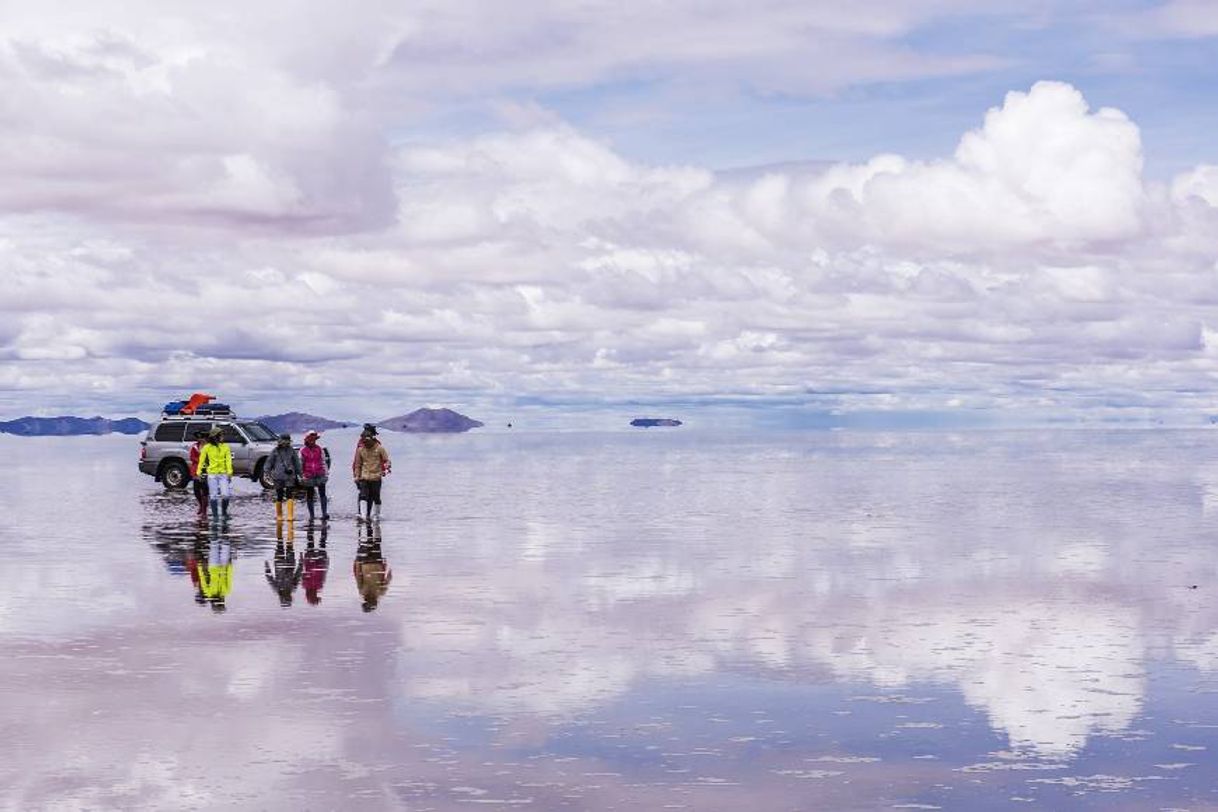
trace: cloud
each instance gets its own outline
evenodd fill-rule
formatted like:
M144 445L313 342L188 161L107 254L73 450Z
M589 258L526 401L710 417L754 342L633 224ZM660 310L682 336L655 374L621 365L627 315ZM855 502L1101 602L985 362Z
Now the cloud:
M1157 33L1184 38L1200 38L1218 36L1218 9L1205 0L1169 0L1141 15L1141 22L1148 22Z
M94 392L115 410L146 409L184 387L228 390L250 410L305 407L294 381L310 380L309 395L361 414L373 402L391 414L411 391L507 411L517 399L793 398L829 388L861 394L833 396L834 409L1043 411L1073 408L1198 410L1201 399L1180 391L1215 373L1211 343L1218 189L1212 165L1199 165L1166 184L1145 178L1140 129L1116 108L1092 109L1077 87L1050 81L1010 93L938 160L884 153L856 163L796 163L728 173L689 163L647 165L509 89L686 75L764 85L776 58L832 62L833 43L863 41L892 57L919 26L964 6L881 4L868 11L767 1L748 13L730 4L697 14L684 3L607 16L596 6L544 12L529 6L459 42L473 6L374 7L352 18L321 8L276 29L294 4L271 4L227 38L234 7L220 3L199 14L116 12L69 4L58 20L35 16L15 22L0 43L6 126L0 134L0 255L7 273L0 338L0 407L7 412L59 408L76 392ZM452 103L509 110L510 127L459 138L411 131L407 120ZM347 44L313 55L291 33L331 25ZM848 67L834 88L878 75ZM583 73L563 72L578 52ZM983 13L1018 13L997 2Z
M1086 243L1135 239L1143 233L1146 194L1141 175L1143 161L1138 128L1122 112L1107 108L1091 113L1079 90L1059 82L1039 82L1028 93L1012 92L1001 107L990 109L981 128L964 134L951 160L915 163L896 155L881 155L862 165L841 165L800 177L786 173L769 173L732 195L713 195L690 216L720 226L737 222L731 233L743 247L760 247L762 239L778 244L830 242L903 247L913 252L951 253L1045 243Z
M168 224L208 222L233 228L267 226L307 230L345 230L384 223L394 210L383 165L385 141L370 119L354 108L349 89L337 82L299 75L273 49L241 48L242 42L209 37L224 15L216 10L199 19L151 8L160 22L148 23L136 6L105 15L85 4L65 4L56 17L33 15L11 22L0 45L0 79L5 93L0 112L6 123L0 141L0 210L72 212L100 218Z
M415 12L389 57L388 66L399 69L399 80L416 92L466 95L519 88L554 89L626 81L656 82L701 80L715 85L744 86L766 92L827 92L858 82L973 72L993 66L997 61L982 54L943 54L916 51L900 39L933 19L966 10L970 12L1004 11L1016 7L1004 2L968 4L951 0L921 4L917 8L887 0L860 8L819 1L765 0L745 6L735 3L643 2L624 9L610 2L598 1L571 6L525 3L506 9L490 9L478 2L455 2L425 6ZM794 69L815 59L817 70Z

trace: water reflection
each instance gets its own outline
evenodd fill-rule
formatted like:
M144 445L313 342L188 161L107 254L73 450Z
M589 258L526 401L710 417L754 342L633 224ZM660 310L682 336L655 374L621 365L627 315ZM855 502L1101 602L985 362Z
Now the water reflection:
M631 489L615 479L599 503L567 503L555 514L531 494L513 495L531 508L525 524L496 531L480 549L478 535L433 546L439 557L421 562L412 589L415 610L401 615L400 692L405 696L448 703L474 713L538 715L564 721L618 700L654 680L707 678L726 673L760 673L798 685L832 681L895 695L947 684L986 718L1014 752L1045 758L1074 757L1095 737L1133 729L1145 705L1149 665L1166 648L1181 660L1214 669L1218 617L1202 593L1188 592L1168 570L1203 571L1217 560L1208 548L1186 545L1173 561L1146 554L1139 525L1121 521L1122 506L1069 501L1092 487L1074 462L1037 472L1045 481L1028 482L1012 448L989 474L964 486L955 452L909 453L899 442L827 465L827 473L801 468L802 459L766 448L729 461L739 470L723 475L724 458L671 453L650 468L650 487ZM291 523L278 528L273 561L265 562L266 580L283 607L303 582L308 603L318 605L329 564L324 524L321 543L297 554ZM378 523L343 530L354 549L354 593L362 612L376 611L393 578ZM621 510L618 520L601 522L597 543L572 544L585 519L572 511ZM506 459L486 477L501 487L519 472L520 460ZM546 482L582 476L564 460L551 460ZM1086 477L1106 482L1130 472L1092 466ZM790 531L806 524L795 504L817 519L814 531L800 539ZM629 525L644 529L642 543L613 534ZM699 495L684 488L686 479L705 483ZM1195 513L1200 492L1184 492ZM764 477L743 476L764 462Z
M922 438L825 438L818 444L658 445L666 440L471 446L477 439L412 446L387 504L399 506L383 527L355 525L352 494L334 494L334 525L277 528L259 493L239 491L228 531L197 527L188 499L149 493L130 511L99 511L93 528L68 524L57 560L32 540L35 522L0 512L0 525L25 528L6 549L14 588L0 598L0 626L10 658L0 665L0 682L36 718L4 729L29 747L2 749L12 763L0 769L0 807L169 805L177 788L201 789L213 773L240 790L249 807L341 807L358 797L385 808L467 809L472 801L550 808L886 808L911 804L969 809L1007 808L1019 798L1038 808L1096 808L1119 792L1136 808L1199 807L1213 798L1218 724L1218 549L1211 536L1213 472L1207 449L1176 438L1085 440L934 436ZM222 738L179 738L149 720L222 703L231 709ZM187 594L209 606L228 566L224 616L192 609ZM230 759L234 740L271 757L254 769ZM0 480L0 494L29 489L40 474L30 466L19 480ZM327 579L330 557L352 562L353 578ZM281 612L284 585L290 602L303 589L307 611ZM116 783L110 796L73 790ZM151 716L114 712L137 701Z
M196 567L199 584L199 593L203 599L203 603L217 613L221 613L227 610L227 600L233 585L233 561L232 544L229 538L221 533L220 528L213 521L209 534L208 554L206 560L198 560Z
M320 539L315 539L317 533L312 523L308 526L306 550L303 555L302 581L306 600L310 605L318 605L321 601L321 592L324 587L329 567L329 557L327 549L327 539L329 528L328 522L323 522L320 528Z
M280 605L285 608L290 607L293 601L293 595L302 578L305 558L297 555L294 545L295 529L294 521L286 521L286 538L284 521L276 521L276 544L274 553L273 566L270 561L264 562L264 575L271 589L278 597Z
M380 521L361 523L358 545L353 567L356 588L361 598L361 607L364 613L375 611L382 596L386 594L392 579L392 572L385 560L382 548L382 527Z

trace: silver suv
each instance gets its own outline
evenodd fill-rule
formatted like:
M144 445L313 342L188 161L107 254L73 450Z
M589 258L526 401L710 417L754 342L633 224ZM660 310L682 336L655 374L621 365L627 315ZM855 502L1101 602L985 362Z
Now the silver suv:
M264 472L266 458L276 445L277 436L270 428L256 421L242 420L231 414L198 414L194 415L162 415L161 420L150 428L140 445L139 470L161 482L166 489L175 490L185 488L191 479L189 472L190 449L196 431L208 432L213 426L219 426L223 432L223 441L229 444L232 452L234 476L243 476L258 482L265 488L273 488L273 483Z

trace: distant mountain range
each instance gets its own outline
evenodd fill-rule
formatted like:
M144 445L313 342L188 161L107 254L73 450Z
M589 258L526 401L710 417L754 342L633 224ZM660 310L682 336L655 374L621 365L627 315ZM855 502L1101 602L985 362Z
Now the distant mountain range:
M378 426L400 432L417 433L457 433L484 426L484 424L447 408L434 409L420 408L408 414L381 421Z
M0 433L5 433L24 436L64 436L101 435L115 433L130 435L140 434L149 428L150 424L136 418L113 420L100 417L85 418L72 416L44 417L27 416L8 421L0 421Z
M321 432L333 429L347 428L356 425L353 423L337 421L301 412L290 412L276 415L267 415L255 418L277 433L302 433L311 429Z
M73 416L43 417L28 416L8 421L0 421L0 433L28 436L66 436L99 435L114 433L137 435L149 429L150 424L136 418L111 420L100 417L85 418ZM480 427L485 424L447 408L436 409L420 408L408 414L381 421L377 426L396 431L414 433L457 433ZM359 424L334 420L301 412L289 412L276 415L267 415L256 418L277 433L300 434L310 429L321 431L351 427Z
M376 424L380 427L406 433L457 433L483 426L482 422L473 419L447 408L436 409L420 408L408 414L384 420ZM299 412L291 412L285 414L263 416L256 419L276 432L300 433L313 428L319 431L356 426L358 424L338 421Z

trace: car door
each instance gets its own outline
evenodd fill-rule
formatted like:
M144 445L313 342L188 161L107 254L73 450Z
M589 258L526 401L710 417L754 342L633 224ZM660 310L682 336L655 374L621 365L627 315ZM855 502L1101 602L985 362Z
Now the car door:
M252 469L251 454L248 441L234 423L220 423L223 433L222 440L229 445L232 454L234 475L239 476L248 476Z

